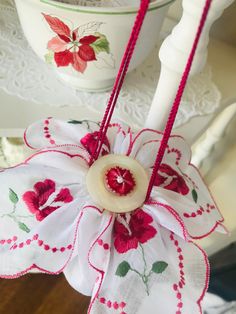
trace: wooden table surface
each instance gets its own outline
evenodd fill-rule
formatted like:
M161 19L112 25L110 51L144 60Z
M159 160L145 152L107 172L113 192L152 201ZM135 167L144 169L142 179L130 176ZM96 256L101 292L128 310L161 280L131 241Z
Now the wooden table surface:
M89 298L81 295L72 288L69 285L63 275L57 276L53 276L41 274L30 274L18 279L12 280L6 280L0 279L0 314L75 314L86 314L89 302Z

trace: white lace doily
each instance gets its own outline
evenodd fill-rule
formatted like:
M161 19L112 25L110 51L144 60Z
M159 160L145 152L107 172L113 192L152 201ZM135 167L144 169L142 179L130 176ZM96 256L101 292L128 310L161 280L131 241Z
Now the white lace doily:
M77 91L64 85L58 78L55 72L38 58L27 43L23 35L12 0L1 0L0 9L0 87L8 93L16 95L21 98L36 103L46 104L54 106L85 106L99 112L105 107L110 92L98 93L92 93ZM156 47L147 60L138 68L129 74L120 95L116 115L120 119L130 123L130 117L132 120L132 124L138 126L143 126L146 117L155 91L159 75L158 47ZM190 79L179 112L175 126L177 127L185 123L191 118L198 115L205 115L214 112L220 103L221 96L218 89L211 79L211 71L208 65L202 73Z

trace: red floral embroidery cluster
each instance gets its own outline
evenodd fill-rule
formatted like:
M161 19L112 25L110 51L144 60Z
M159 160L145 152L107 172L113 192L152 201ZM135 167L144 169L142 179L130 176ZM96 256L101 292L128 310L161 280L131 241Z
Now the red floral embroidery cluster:
M132 249L137 249L139 244L143 244L150 240L150 239L154 238L157 233L157 231L154 227L150 225L153 221L153 218L141 209L138 209L129 215L125 214L117 216L119 217L115 220L114 229L114 245L118 253L125 253Z
M63 188L56 194L56 186L55 182L49 179L44 180L46 181L41 182L37 182L34 186L34 191L28 191L24 193L22 197L28 208L31 213L36 215L36 220L41 221L46 218L46 217L57 209L62 206L63 203L67 203L72 202L73 198L68 188Z
M166 189L185 195L189 193L189 189L183 177L176 171L168 165L166 164L161 164L158 174L155 181L155 185L157 186L161 186Z
M97 131L95 132L86 134L80 141L80 142L90 155L93 155L97 147L98 143L99 136L99 132ZM110 150L110 145L109 141L107 137L106 136L103 142L102 152L102 156L109 154Z
M108 187L111 191L120 195L120 196L124 196L130 193L134 188L136 184L132 174L129 169L124 169L118 166L114 167L107 171L106 176L106 182Z

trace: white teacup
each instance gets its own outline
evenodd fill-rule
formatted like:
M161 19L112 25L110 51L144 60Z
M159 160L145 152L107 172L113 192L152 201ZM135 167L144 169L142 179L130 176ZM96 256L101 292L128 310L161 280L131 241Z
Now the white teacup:
M58 1L50 0L15 0L18 13L24 33L31 46L40 58L51 64L55 67L57 73L65 82L74 87L79 89L91 91L100 91L109 89L112 85L116 76L134 21L138 7L91 7L67 4ZM151 2L129 70L130 71L134 69L143 62L155 45L169 4L175 0L158 0Z

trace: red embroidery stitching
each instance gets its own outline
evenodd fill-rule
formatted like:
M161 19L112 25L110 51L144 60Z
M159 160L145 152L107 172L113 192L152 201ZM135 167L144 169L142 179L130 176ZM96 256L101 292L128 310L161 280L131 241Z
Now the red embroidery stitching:
M110 216L109 222L108 222L107 226L103 230L99 236L93 243L90 247L88 254L88 262L91 267L100 274L101 278L97 285L98 285L96 292L92 298L88 309L88 314L91 313L91 310L94 304L94 303L98 297L104 278L104 276L105 272L101 269L98 268L92 263L91 258L91 253L97 241L106 231L110 226L113 220L113 216ZM101 214L104 212L94 206L85 206L83 210L86 208L92 208L101 213Z
M37 265L38 264L33 264L23 270L13 274L13 275L0 274L0 278L9 279L13 279L18 278L26 274L32 270L32 269L36 269L44 273L52 275L57 275L61 273L65 268L68 264L71 259L72 255L73 255L74 249L78 234L78 227L83 215L83 212L81 212L78 218L76 223L76 227L75 232L73 238L73 243L71 251L69 256L66 260L65 264L59 269L56 271L50 271ZM38 236L39 235L35 235L33 238Z
M158 140L150 140L144 143L140 146L139 151L138 149L134 157L136 159L138 154L140 153L141 149L142 149L147 145L151 143L159 143L160 141L160 139L156 139ZM130 149L129 153L130 155L131 151ZM134 142L133 143L134 145Z
M125 137L126 134L121 125L117 123L113 123L109 124L110 129L111 128L116 127L118 128L118 133L121 132L122 132L122 133Z
M38 246L43 248L45 251L49 251L50 250L54 253L59 252L63 253L64 252L67 250L72 250L73 247L72 244L70 244L66 247L57 248L55 247L51 248L48 244L44 243L44 241L40 239L38 234L35 234L32 239L28 239L24 242L23 242L16 244L16 243L12 246L11 246L10 250L20 249L24 247L24 246L28 246L32 244L30 243L37 241ZM1 240L0 243L1 245ZM17 241L17 238L16 239Z
M179 161L181 160L182 155L180 151L181 150L179 150L175 148L171 148L171 150L168 144L167 147L167 152L168 154L175 153L177 155L175 163L177 164L175 165L179 165Z
M0 245L5 245L3 244L7 245L5 244L11 244L12 242L16 242L17 240L17 236L13 236L12 238L6 239L1 239L0 241Z
M179 172L174 169L169 165L163 162L160 166L154 182L154 186L159 186L183 195L187 195L189 192L189 188L185 181L184 177Z
M131 192L134 188L136 184L132 174L130 170L117 166L109 169L106 174L106 184L107 186L112 192L117 194L121 196L125 196Z
M182 175L186 177L192 184L195 189L199 189L196 183L186 174L181 171Z
M124 302L120 302L116 301L112 302L111 300L106 300L106 298L105 297L102 297L98 298L99 302L105 306L110 309L119 310L121 310L120 314L127 314L122 310L126 307L126 303Z
M50 133L49 128L50 121L52 118L50 117L45 120L44 121L44 135L47 140L48 140L51 145L55 145L56 143L54 139L52 137Z
M67 204L73 201L73 196L68 188L62 188L57 192L56 186L56 182L50 179L45 179L44 181L40 181L35 183L33 187L33 190L27 191L22 195L22 198L30 212L35 215L35 217L38 221L42 221L49 215L59 208L60 208L60 203ZM53 194L54 196L53 201L49 204L47 204L48 200Z
M129 214L125 214L117 215L115 219L114 226L114 246L117 252L121 254L125 253L133 249L138 249L139 245L143 244L154 238L157 234L157 230L151 225L153 221L153 217L140 208ZM142 232L139 231L142 230Z
M200 216L204 213L208 213L208 214L212 212L212 211L216 209L216 207L214 205L206 204L206 209L204 209L201 205L200 207L197 211L189 213L186 213L186 212L183 214L185 218L197 218L195 217Z
M178 283L173 284L173 289L176 294L177 302L177 307L176 314L181 314L182 312L181 310L183 306L183 303L181 291L185 285L185 281L184 264L183 262L184 258L182 254L182 250L179 245L178 241L174 238L174 233L171 233L170 238L170 239L174 244L176 248L176 250L179 255L178 254L179 264L179 269L180 279Z
M98 245L103 247L104 250L109 250L110 249L110 245L108 243L104 243L102 239L98 239L97 241Z

